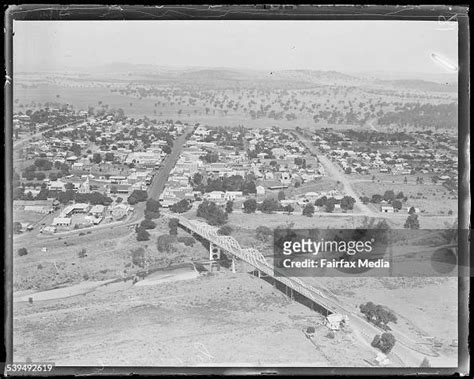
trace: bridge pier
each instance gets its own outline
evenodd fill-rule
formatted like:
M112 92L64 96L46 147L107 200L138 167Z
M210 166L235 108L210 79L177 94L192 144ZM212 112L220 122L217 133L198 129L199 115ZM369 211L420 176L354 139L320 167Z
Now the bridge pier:
M209 271L212 272L213 266L217 266L217 269L219 272L220 268L221 248L211 242L210 241L209 252Z
M236 273L235 259L232 255L232 267L231 265L232 269L232 273Z
M285 293L287 297L288 297L292 300L294 300L294 293L293 289L285 285Z

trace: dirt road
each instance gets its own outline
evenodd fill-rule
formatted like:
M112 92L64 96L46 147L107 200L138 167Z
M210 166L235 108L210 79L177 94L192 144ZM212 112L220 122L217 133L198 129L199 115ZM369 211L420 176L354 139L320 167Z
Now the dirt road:
M299 133L295 133L295 135L299 136L300 140L306 147L311 153L315 154L322 165L331 178L339 181L343 186L345 194L352 197L356 200L356 205L360 210L363 215L371 217L376 217L381 216L371 210L367 205L363 204L358 194L353 189L350 181L342 171L329 159L324 155L319 153L316 148L312 145L311 141L308 140Z

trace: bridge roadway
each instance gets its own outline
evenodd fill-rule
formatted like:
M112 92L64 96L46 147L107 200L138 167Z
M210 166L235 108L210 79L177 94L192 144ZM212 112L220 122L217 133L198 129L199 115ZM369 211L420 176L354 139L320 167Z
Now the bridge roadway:
M244 261L253 266L253 267L285 285L310 300L330 313L338 313L346 315L349 319L349 323L365 344L370 344L375 335L383 333L383 330L368 322L365 318L354 312L344 307L333 293L329 289L322 287L318 289L294 277L279 276L275 276L275 272L279 272L278 268L268 263L263 255L258 250L251 248L242 248L239 244L233 237L220 235L217 232L218 228L196 220L190 220L180 216L174 216L179 220L179 224L190 232L197 234L235 257ZM429 346L413 340L402 332L392 331L396 338L397 343L392 353L404 363L405 367L419 367L424 356L439 356Z

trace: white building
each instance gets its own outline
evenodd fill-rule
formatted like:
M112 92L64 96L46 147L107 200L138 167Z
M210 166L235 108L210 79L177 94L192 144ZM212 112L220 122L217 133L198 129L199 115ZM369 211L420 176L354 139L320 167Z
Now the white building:
M58 217L53 219L52 226L69 226L71 223L71 218L67 217Z

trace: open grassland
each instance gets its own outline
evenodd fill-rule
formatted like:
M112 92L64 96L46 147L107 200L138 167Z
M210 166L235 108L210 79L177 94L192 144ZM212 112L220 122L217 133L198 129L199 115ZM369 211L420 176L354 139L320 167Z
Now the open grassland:
M159 253L156 246L157 235L169 233L167 222L163 220L158 220L156 229L150 230L150 240L140 242L136 240L136 234L132 228L120 226L116 226L99 230L86 230L63 235L34 237L32 232L14 240L14 275L13 280L14 290L26 290L31 289L44 290L49 289L62 285L76 284L86 280L96 281L125 278L131 276L144 269L132 263L132 250L144 248L148 268L164 266L206 256L206 250L197 242L191 249L178 242L176 251L168 254ZM17 250L23 247L27 248L28 254L24 256L18 256Z
M376 352L370 346L361 344L352 332L340 333L333 340L325 337L328 331L322 324L322 316L298 303L292 302L282 293L274 289L270 284L244 273L233 274L223 271L190 280L151 286L133 286L115 293L92 293L55 302L16 304L14 311L15 361L54 361L57 365L164 366L249 366L297 365L317 367L352 366L366 366L364 359L374 359ZM313 345L301 331L309 326L315 326L317 346ZM347 350L347 346L357 346Z
M353 183L354 189L362 196L366 196L370 197L375 194L383 195L387 190L392 190L396 193L401 192L408 198L406 206L411 206L419 208L422 212L428 215L447 215L451 211L454 216L458 213L458 201L457 196L450 194L446 188L439 184L425 183L427 184L418 184L411 182L401 184L399 183L387 183L367 181L365 182L357 182ZM402 209L401 213L406 213L406 209Z

